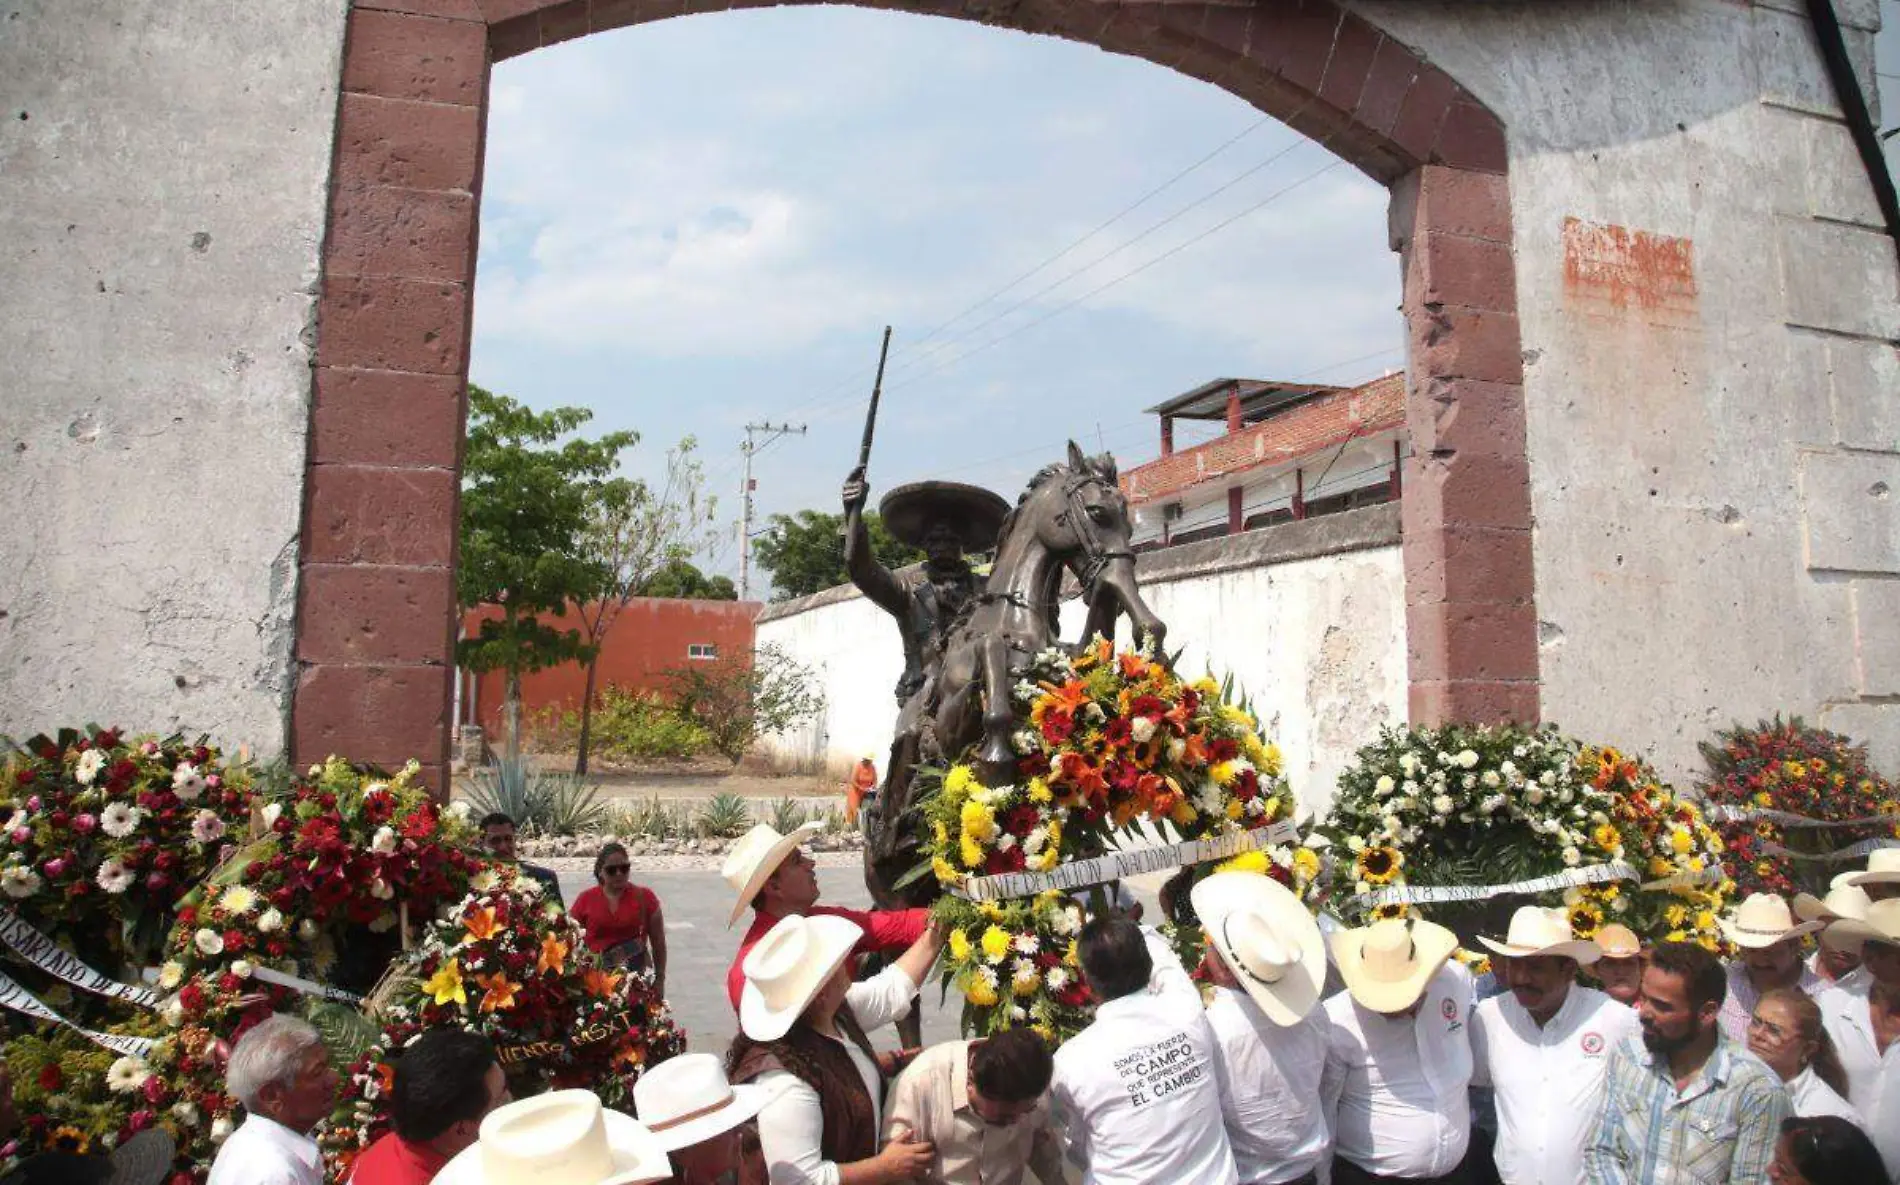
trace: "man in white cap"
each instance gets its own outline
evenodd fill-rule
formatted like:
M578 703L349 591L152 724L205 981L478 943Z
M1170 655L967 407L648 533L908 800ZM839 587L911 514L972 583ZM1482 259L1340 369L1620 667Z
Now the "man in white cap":
M633 1087L635 1112L668 1155L674 1181L681 1185L716 1185L724 1175L738 1172L740 1164L740 1127L757 1115L774 1093L767 1087L730 1084L721 1058L709 1053L686 1053L647 1068Z
M1870 853L1866 868L1841 878L1846 883L1863 889L1874 902L1900 897L1900 847L1879 848Z
M1099 1002L1093 1022L1056 1051L1051 1101L1057 1125L1064 1131L1070 1159L1084 1168L1083 1185L1235 1185L1238 1179L1224 1124L1214 1062L1215 1038L1204 1015L1200 995L1165 941L1128 919L1108 915L1085 924L1076 942L1085 981Z
M742 965L747 954L778 921L789 916L829 915L844 918L858 926L864 934L855 955L873 952L899 954L919 940L928 924L928 910L865 910L819 905L815 864L799 845L823 827L821 823L806 823L785 836L764 823L753 828L733 844L722 865L721 874L737 895L727 926L736 922L749 905L755 913L728 971L727 986L733 1009L738 1010L745 980Z
M1727 966L1727 994L1718 1020L1725 1036L1739 1045L1746 1042L1748 1024L1761 994L1775 988L1794 987L1812 996L1826 986L1826 981L1804 964L1801 938L1822 928L1819 922L1797 923L1786 900L1776 895L1755 893L1718 919L1718 928L1739 953Z
M1574 939L1565 911L1524 905L1514 913L1504 942L1480 935L1479 941L1492 951L1506 993L1478 1003L1471 1028L1475 1085L1494 1088L1500 1129L1493 1156L1503 1185L1574 1185L1583 1179L1582 1154L1601 1101L1610 1052L1618 1043L1641 1035L1635 1011L1576 981L1580 967L1596 962L1601 952L1594 942Z
M664 1146L642 1123L622 1113L605 1109L592 1090L569 1089L551 1092L501 1106L488 1114L481 1123L477 1141L451 1159L434 1179L431 1185L652 1185L670 1179L671 1169Z
M1289 890L1268 876L1236 871L1215 873L1194 885L1189 896L1206 937L1203 971L1214 987L1206 1015L1217 1041L1215 1066L1226 1130L1241 1185L1302 1185L1313 1182L1331 1144L1318 1094L1327 1052L1326 1022L1318 1007L1326 973L1326 948L1315 919Z
M1848 1080L1848 1100L1863 1117L1895 1185L1900 1185L1900 897L1872 902L1863 920L1844 919L1830 923L1825 940L1835 946L1859 949L1863 971L1823 991L1817 999L1824 1023Z
M1841 920L1864 921L1872 900L1864 889L1851 883L1849 878L1858 874L1850 872L1838 875L1832 881L1833 886L1825 898L1818 899L1804 892L1797 895L1792 904L1796 916L1805 922L1817 922L1825 926ZM1853 944L1837 945L1829 942L1823 930L1814 954L1808 960L1808 968L1830 985L1837 985L1863 975L1859 947Z
M1450 930L1426 921L1394 918L1335 934L1331 950L1347 990L1326 1001L1324 1008L1332 1027L1321 1094L1335 1140L1332 1178L1335 1185L1401 1180L1463 1185L1471 1131L1469 1088L1474 1067L1468 1031L1474 999L1470 973L1450 958L1459 942Z

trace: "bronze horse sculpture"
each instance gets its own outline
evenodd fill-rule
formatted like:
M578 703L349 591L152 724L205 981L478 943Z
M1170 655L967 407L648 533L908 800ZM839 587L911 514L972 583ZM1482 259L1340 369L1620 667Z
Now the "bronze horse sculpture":
M1127 614L1135 638L1151 637L1158 652L1166 627L1139 595L1129 511L1111 456L1089 458L1071 441L1066 463L1051 464L1037 474L1002 524L993 565L983 590L946 636L938 675L930 689L918 758L923 764L946 765L976 743L980 777L991 786L1012 782L1017 758L1010 739L1016 726L1010 692L1031 657L1057 643L1060 594L1065 574L1075 577L1089 610L1081 636L1070 648L1077 651L1097 634L1112 637L1120 615ZM921 875L898 887L918 862L922 823L907 782L899 801L877 802L884 843L865 846L867 888L880 908L925 904L939 894L934 879Z

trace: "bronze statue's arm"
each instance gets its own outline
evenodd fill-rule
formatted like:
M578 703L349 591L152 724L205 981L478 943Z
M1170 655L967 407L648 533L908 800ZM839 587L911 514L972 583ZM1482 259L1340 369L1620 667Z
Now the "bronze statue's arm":
M843 488L845 518L844 531L844 554L846 571L852 582L869 599L889 613L901 619L909 613L909 593L903 583L876 559L862 514L868 490L863 478L863 470L859 468L852 471Z

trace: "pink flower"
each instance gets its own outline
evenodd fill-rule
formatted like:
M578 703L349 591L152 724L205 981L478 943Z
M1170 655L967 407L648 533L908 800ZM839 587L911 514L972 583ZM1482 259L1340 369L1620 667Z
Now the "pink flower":
M42 865L42 869L46 876L53 878L58 878L67 870L68 862L66 858L55 858L47 861Z
M160 751L160 747L156 742L148 741L141 745L141 752L147 755L157 755Z
M41 798L37 795L32 795L26 802L26 809L30 812L38 812L42 806Z
M11 834L13 841L17 844L26 844L31 838L32 832L28 827L22 826L14 829Z
M95 816L89 813L82 813L75 816L72 821L72 828L81 835L89 834L97 827L97 820Z

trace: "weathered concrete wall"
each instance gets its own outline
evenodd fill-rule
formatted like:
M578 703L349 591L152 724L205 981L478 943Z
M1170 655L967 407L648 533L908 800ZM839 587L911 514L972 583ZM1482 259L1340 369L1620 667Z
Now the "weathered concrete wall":
M1406 700L1403 588L1395 506L1382 506L1146 554L1140 560L1144 595L1169 627L1168 648L1182 650L1181 671L1232 676L1288 759L1289 775L1302 804L1323 812L1343 764L1385 724L1403 720ZM848 587L767 609L756 625L759 643L775 642L821 673L827 710L813 725L765 742L768 753L788 765L843 767L860 755L873 755L883 770L896 709L890 693L901 670L896 630L884 613ZM1078 601L1063 607L1064 638L1075 639L1085 616Z
M1893 656L1900 643L1900 523L1891 491L1900 489L1899 298L1893 242L1885 236L1799 0L1743 5L1722 0L1484 5L1413 0L1364 0L1352 6L1441 65L1501 114L1507 127L1531 467L1544 715L1577 732L1651 750L1678 776L1695 769L1694 740L1729 722L1788 710L1870 740L1886 769L1900 768L1900 713ZM1871 91L1876 0L1839 4L1863 84Z
M0 507L0 671L0 734L91 720L142 729L195 728L272 753L282 746L290 685L296 566L310 378L310 339L346 1L15 0L0 18Z

